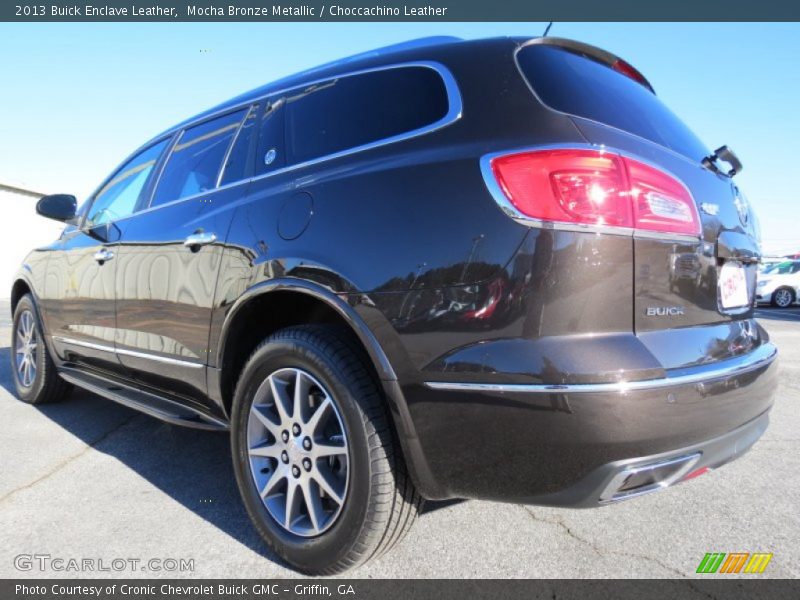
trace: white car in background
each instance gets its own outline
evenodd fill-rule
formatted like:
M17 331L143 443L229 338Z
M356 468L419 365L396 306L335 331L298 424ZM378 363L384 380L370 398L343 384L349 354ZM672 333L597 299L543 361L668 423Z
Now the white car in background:
M756 303L761 304L769 304L781 308L785 308L794 304L797 300L800 287L800 260L787 260L768 267L758 274L756 293Z
M789 260L785 257L762 257L758 265L758 271L759 275L764 272L770 269L776 265Z

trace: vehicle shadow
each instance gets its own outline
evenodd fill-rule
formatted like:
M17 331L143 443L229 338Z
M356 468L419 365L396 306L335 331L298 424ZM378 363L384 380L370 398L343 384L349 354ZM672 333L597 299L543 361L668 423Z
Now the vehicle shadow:
M37 406L40 413L94 449L113 457L173 499L258 554L283 567L291 568L265 544L252 526L240 499L232 469L228 434L211 432L170 425L80 389L75 389L65 403ZM0 385L15 396L10 363L10 347L0 348ZM455 504L459 501L427 502L422 515Z
M113 457L179 503L249 548L281 566L288 567L261 539L254 530L240 500L232 470L228 435L223 433L209 432L170 425L80 389L75 389L65 403L36 406L40 413L94 449ZM10 363L10 348L0 348L0 385L15 396Z

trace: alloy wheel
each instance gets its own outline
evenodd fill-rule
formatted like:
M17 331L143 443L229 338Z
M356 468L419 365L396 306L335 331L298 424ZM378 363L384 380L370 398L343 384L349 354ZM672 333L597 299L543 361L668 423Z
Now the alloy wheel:
M36 378L37 370L37 358L38 340L36 332L36 327L34 315L30 310L25 310L20 316L17 326L15 340L15 360L17 376L19 381L22 386L28 388L32 386Z
M317 536L329 529L340 514L345 501L349 476L349 458L348 445L342 419L333 397L320 382L307 372L297 368L284 368L270 374L257 389L248 417L247 440L251 473L263 503L274 520L283 528L293 534L304 537Z
M775 292L775 301L778 306L782 308L788 307L792 302L792 295L790 291L786 289L780 289Z

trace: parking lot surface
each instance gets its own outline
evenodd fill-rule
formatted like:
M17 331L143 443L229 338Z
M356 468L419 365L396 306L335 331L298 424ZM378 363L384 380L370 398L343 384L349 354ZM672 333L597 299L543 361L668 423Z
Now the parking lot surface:
M36 408L14 398L10 370L8 301L0 302L0 412L4 425L0 445L0 577L147 577L270 578L296 575L277 560L253 531L239 499L231 469L227 435L173 427L86 392L76 391L66 403ZM757 315L781 350L780 386L768 431L747 455L724 468L663 492L595 510L568 510L473 501L429 504L404 543L384 557L348 574L360 578L395 577L521 577L526 578L691 577L706 552L772 552L774 557L761 577L799 577L800 569L800 308L784 310L760 309ZM43 554L62 559L89 559L108 568L115 559L142 561L119 571L60 571L55 569L20 571L14 565L19 554ZM193 570L165 571L166 559L193 561Z

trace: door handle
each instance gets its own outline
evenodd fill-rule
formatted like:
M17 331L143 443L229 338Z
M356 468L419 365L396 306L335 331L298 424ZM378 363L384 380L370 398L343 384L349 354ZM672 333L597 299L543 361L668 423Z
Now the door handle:
M195 251L201 247L206 245L211 244L217 240L216 234L209 232L197 232L188 236L184 241L183 245Z
M103 248L94 253L93 258L101 265L110 260L114 258L114 253L106 248Z

